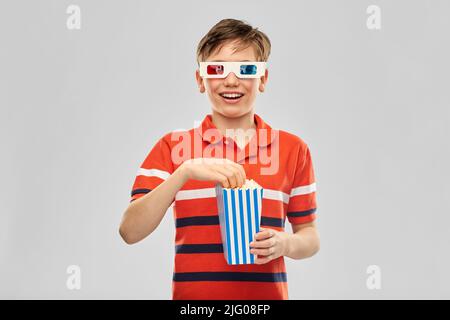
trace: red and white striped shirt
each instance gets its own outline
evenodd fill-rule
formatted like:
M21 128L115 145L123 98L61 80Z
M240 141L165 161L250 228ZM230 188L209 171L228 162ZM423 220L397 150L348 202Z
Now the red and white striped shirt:
M243 165L248 179L253 179L264 188L261 217L261 227L284 231L286 217L291 224L299 224L311 222L316 219L316 185L310 151L306 143L298 137L285 131L273 129L255 114L256 133L251 140L257 147L253 148L249 142L244 149L240 149L232 139L221 135L212 121L211 115L207 115L199 127L183 132L172 132L165 135L156 143L143 162L137 174L132 188L131 201L138 199L154 189L171 175L181 164L176 158L190 159L203 156L227 157ZM189 180L176 194L173 210L176 228L175 251L175 262L173 278L173 299L271 299L288 299L287 277L284 257L280 257L265 264L227 265L223 251L214 181ZM182 144L201 150L201 156L197 151L187 152L180 152ZM276 170L268 174L262 174L264 168L268 169L277 160ZM223 150L220 156L210 150Z

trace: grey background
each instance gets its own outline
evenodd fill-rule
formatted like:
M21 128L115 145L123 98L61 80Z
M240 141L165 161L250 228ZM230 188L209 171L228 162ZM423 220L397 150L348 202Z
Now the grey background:
M196 44L219 19L231 17L245 20L267 33L272 42L267 92L257 98L256 112L275 128L287 130L301 137L310 145L317 177L318 225L321 236L321 251L311 259L297 261L286 258L290 299L343 298L382 299L411 298L450 298L449 249L450 232L449 131L450 120L449 57L450 3L446 1L228 1L226 5L215 1L16 1L2 1L0 11L0 134L2 147L0 161L0 298L78 299L105 298L170 299L174 249L174 223L171 209L153 235L136 245L128 246L119 237L118 228L121 217L128 204L131 188L137 169L157 139L171 130L192 127L211 111L207 97L198 93L194 78ZM366 267L378 264L382 273L382 290L367 290ZM368 30L366 9L371 3L381 7L382 30ZM68 291L66 267L79 264L82 273L81 290ZM68 30L66 9L71 3L81 7L81 30Z

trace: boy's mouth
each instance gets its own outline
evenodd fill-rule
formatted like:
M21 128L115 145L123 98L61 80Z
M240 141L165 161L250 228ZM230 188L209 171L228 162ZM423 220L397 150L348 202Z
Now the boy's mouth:
M240 100L244 95L243 93L237 92L224 92L219 94L223 99L225 101L228 103L236 103L240 101Z

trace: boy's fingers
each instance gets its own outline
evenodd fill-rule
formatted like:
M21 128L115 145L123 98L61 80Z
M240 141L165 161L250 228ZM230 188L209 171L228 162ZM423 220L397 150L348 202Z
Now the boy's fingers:
M235 169L239 170L240 173L241 170L240 169L241 165L235 162L230 160L231 159L223 159L225 160L224 165L225 166L233 167Z
M212 179L213 180L220 182L224 188L229 188L229 182L227 177L219 172L215 171L211 171Z
M267 228L261 227L259 228L260 232L263 231L267 231L271 233L272 235L274 234L274 230L270 228Z
M230 188L232 184L232 183L231 179L229 177L234 173L228 169L221 165L213 165L212 168L214 171L218 172L223 175L225 176L228 181L228 184Z
M245 183L246 176L245 171L242 165L235 162L232 162L231 160L231 165L239 170L239 172L241 175L244 182Z
M269 248L251 249L250 252L251 254L255 254L259 256L268 256L274 253L274 247L269 247Z
M233 170L229 170L226 172L228 172L227 176L230 182L230 186L231 188L235 188L237 185L237 179L235 175L235 172Z
M242 187L242 186L245 182L239 169L233 166L234 167L231 167L234 173L237 180L237 187Z
M240 166L241 171L243 178L245 184L246 177L246 173L245 170L243 166Z
M213 166L213 169L218 171L222 174L226 176L229 182L229 186L230 188L234 188L235 187L237 183L235 175L235 172L231 169L233 168L222 165L217 165Z
M232 166L227 166L227 168L232 174L232 176L234 180L234 187L240 187L240 182L241 178L237 170Z
M217 166L217 170L225 174L228 178L230 182L231 188L238 187L241 179L239 174L237 170L232 166L226 164L224 165Z
M229 180L230 188L241 187L245 184L246 176L243 166L237 163L226 158L222 158L222 164L212 165L212 168L217 171L218 171L227 176L228 180Z
M242 181L242 185L244 185L246 180L246 176L245 171L241 165L238 165L238 171L241 177Z
M250 243L251 248L269 248L273 246L274 245L273 241L274 240L269 238L261 241L254 241Z
M273 236L273 232L271 230L265 229L262 231L261 231L255 235L255 239L258 240L263 240L269 238Z

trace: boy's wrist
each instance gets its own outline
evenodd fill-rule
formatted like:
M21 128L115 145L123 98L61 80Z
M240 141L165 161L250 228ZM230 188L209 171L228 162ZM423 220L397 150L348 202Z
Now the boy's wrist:
M179 176L183 183L183 184L189 180L189 172L187 167L185 163L184 163L180 165L175 171Z
M286 232L283 232L285 236L283 238L283 251L282 255L285 256L290 256L291 246L291 241L292 243L291 236L293 236Z

